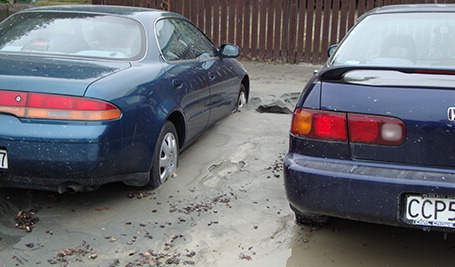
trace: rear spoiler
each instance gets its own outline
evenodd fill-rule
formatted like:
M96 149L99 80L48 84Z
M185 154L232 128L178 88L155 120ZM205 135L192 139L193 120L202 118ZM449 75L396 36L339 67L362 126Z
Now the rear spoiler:
M318 72L318 76L321 81L331 81L341 80L345 73L355 70L368 70L391 71L396 71L408 74L423 74L446 75L455 75L455 69L432 69L426 68L404 67L397 67L393 66L387 67L373 66L351 65L338 65L324 68Z

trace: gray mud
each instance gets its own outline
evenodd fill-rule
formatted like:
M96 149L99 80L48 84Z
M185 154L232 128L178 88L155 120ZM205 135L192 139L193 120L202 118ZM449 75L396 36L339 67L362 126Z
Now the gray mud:
M291 110L305 82L317 67L309 65L284 65L244 63L250 73L252 88L250 106L241 112L233 114L220 123L182 154L176 175L155 191L138 190L121 184L106 185L93 192L61 195L54 193L14 189L0 189L0 266L236 266L452 266L455 259L455 238L451 235L444 241L442 233L428 232L340 220L332 220L330 225L322 229L295 226L293 214L286 201L282 178L282 161L288 147L288 132L291 115L256 111L259 106L272 106L278 102ZM36 216L39 220L31 232L15 228L15 218L18 212L36 210Z

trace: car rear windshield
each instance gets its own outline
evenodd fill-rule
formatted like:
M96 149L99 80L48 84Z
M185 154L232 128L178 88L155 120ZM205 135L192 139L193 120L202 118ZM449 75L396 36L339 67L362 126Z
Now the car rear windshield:
M121 17L94 14L51 12L31 12L29 13L17 14L4 21L0 25L0 52L16 53L47 54L82 57L102 58L124 60L133 60L142 58L145 48L144 30L141 24L132 19Z
M358 65L389 66L433 68L455 68L455 62L455 13L401 13L399 14L381 14L368 16L357 25L343 42L332 58L330 64L337 65L343 64Z

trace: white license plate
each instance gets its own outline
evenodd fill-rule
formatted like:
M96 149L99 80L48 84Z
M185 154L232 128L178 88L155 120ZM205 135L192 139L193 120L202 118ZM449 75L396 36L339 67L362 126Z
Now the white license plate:
M0 169L8 169L8 164L7 151L5 150L0 149Z
M444 227L455 228L455 198L450 198L435 196L418 196L410 195L406 197L406 209L405 218L407 222L416 225L440 227Z

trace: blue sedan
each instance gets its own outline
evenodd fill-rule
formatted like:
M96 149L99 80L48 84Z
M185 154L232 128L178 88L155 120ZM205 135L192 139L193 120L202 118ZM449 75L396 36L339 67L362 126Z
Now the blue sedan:
M323 224L329 216L390 225L412 227L427 230L454 231L455 227L455 49L455 5L400 5L377 8L362 16L341 44L330 49L331 59L306 85L294 111L290 134L290 147L284 163L285 187L290 204L296 215L297 222L307 224Z
M152 9L106 6L55 6L30 9L15 14L0 24L0 187L15 187L63 192L95 189L103 184L120 181L128 185L155 189L175 173L179 154L217 122L245 105L249 94L249 80L247 72L235 58L239 55L239 47L226 43L218 49L196 26L178 14Z

